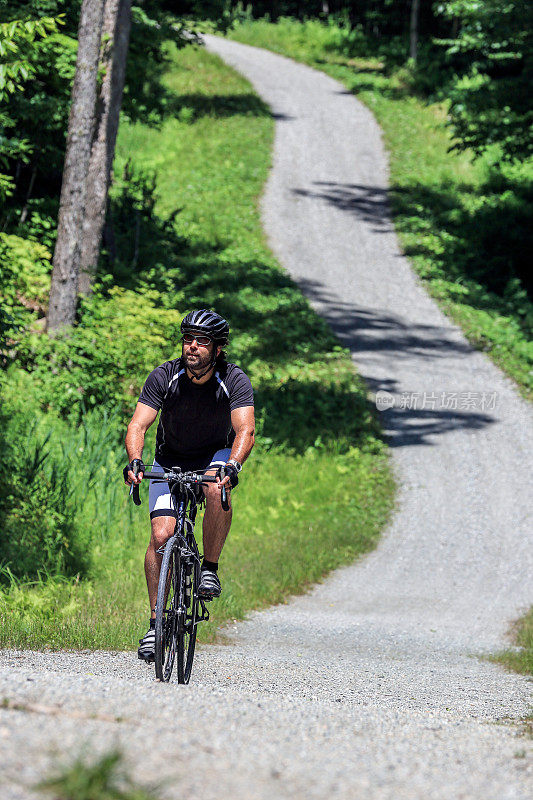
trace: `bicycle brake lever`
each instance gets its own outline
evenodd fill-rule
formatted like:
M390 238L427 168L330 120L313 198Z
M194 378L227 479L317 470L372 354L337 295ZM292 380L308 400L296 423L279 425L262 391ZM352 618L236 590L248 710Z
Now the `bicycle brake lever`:
M139 490L139 484L131 484L130 489L130 496L132 496L133 501L135 505L140 506L141 502ZM132 467L134 475L136 476L140 470L140 466L138 464L134 464L134 466Z
M225 486L221 489L221 505L224 511L229 510L229 503L227 497L227 492ZM222 481L225 476L225 471L224 467L220 467L220 477Z

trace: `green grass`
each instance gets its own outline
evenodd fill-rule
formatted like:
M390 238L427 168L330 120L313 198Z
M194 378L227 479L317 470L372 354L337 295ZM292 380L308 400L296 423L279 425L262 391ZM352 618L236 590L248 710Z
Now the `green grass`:
M51 776L42 781L35 788L55 800L156 800L160 795L153 790L144 788L133 782L127 773L127 769L123 762L123 757L119 751L113 750L90 762L87 758L80 757L74 760L70 765L57 768Z
M80 580L58 576L5 580L0 593L0 647L132 649L143 632L148 614L143 558L149 534L146 491L141 509L128 505L121 475L123 427L117 423L115 439L106 446L107 456L90 488L83 485L88 462L81 451L76 458L77 415L62 419L54 412L53 383L67 377L72 385L61 384L66 408L78 386L89 403L110 380L115 394L111 404L121 419L130 416L147 370L178 353L179 318L191 307L213 306L232 321L230 357L249 371L256 393L258 440L234 498L234 522L221 560L222 598L211 605L212 621L200 631L201 641L213 640L219 625L304 590L331 570L373 547L392 510L394 487L385 446L363 383L354 372L350 359L265 246L257 203L268 172L274 125L269 111L253 93L248 83L206 51L191 47L177 53L171 47L162 112L151 126L122 120L119 134L112 205L118 256L111 268L103 259L100 276L102 287L85 306L79 325L65 344L69 361L53 375L46 360L29 374L18 367L9 373L4 393L7 425L19 416L9 413L24 396L27 416L35 417L45 398L47 411L39 423L43 435L51 424L49 469L62 456L57 441L70 442L74 533L88 546L89 563ZM89 441L97 442L101 424L86 413L82 423L95 426ZM130 374L108 372L121 355L126 359ZM16 530L18 509L7 510L4 522ZM153 428L145 449L146 459L153 453ZM39 341L34 337L28 346L38 352Z
M523 674L533 675L533 607L517 622L513 632L513 638L515 642L516 648L503 651L498 653L493 656L493 660L501 664L510 669Z
M302 23L284 18L274 25L263 20L240 23L229 35L238 41L266 48L318 68L340 81L372 110L382 129L389 156L391 185L390 198L395 225L402 246L429 292L461 327L472 344L485 352L514 379L525 396L531 397L533 389L533 345L530 338L533 325L533 306L524 288L529 272L528 260L532 245L531 221L533 209L532 185L533 167L531 163L496 170L497 153L489 153L485 159L473 163L468 155L448 151L451 143L446 126L446 106L441 103L429 103L419 96L413 74L406 68L389 71L383 61L364 54L364 42L356 43L357 58L342 54L346 42L338 28L312 20Z

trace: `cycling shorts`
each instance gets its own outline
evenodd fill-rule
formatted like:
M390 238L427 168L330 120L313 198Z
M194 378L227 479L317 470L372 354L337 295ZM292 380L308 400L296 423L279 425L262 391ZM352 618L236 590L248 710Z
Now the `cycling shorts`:
M149 510L151 519L161 516L168 516L176 518L176 513L173 507L168 481L164 480L155 480L151 479L149 486ZM202 471L212 468L217 468L226 464L230 456L231 448L224 448L216 452L208 463L200 466L196 465L194 467L176 464L186 471ZM153 465L150 471L156 471L163 468L154 460Z

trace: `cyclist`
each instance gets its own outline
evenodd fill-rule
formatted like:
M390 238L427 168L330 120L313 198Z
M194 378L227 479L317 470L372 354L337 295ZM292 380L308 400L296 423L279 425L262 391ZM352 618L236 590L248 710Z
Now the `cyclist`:
M166 362L151 372L143 387L134 413L128 427L125 442L129 463L124 469L124 479L128 484L141 482L143 475L142 471L135 477L133 469L140 465L146 432L161 411L156 437L154 468L179 466L186 471L207 470L218 477L217 483L205 485L206 507L203 522L203 545L204 555L198 592L203 599L211 600L221 594L221 585L217 574L219 557L231 525L232 510L223 511L220 500L221 489L224 484L228 492L238 484L238 475L253 446L255 429L253 391L249 378L237 365L227 362L223 347L228 343L229 323L213 310L200 309L188 313L181 322L182 356ZM155 608L161 560L157 552L174 533L175 519L168 482L150 480L149 503L151 523L151 536L145 558L145 572L151 611L149 630L139 642L138 657L146 661L153 661L155 654ZM220 480L220 467L225 468L225 478Z

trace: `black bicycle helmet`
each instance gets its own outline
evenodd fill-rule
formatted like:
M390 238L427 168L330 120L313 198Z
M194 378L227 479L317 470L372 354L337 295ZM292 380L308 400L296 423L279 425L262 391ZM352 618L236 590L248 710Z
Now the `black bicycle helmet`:
M181 323L181 333L198 333L208 336L221 346L227 345L230 330L228 322L216 312L211 310L201 309L192 311L184 317Z

